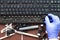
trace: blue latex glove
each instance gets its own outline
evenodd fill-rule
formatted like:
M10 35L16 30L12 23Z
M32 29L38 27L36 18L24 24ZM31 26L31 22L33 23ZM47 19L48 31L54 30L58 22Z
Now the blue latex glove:
M46 30L48 34L48 38L58 38L59 26L60 21L59 23L59 17L55 15L51 14L47 14L49 15L45 17L45 18ZM49 16L52 18L53 22L51 23L48 17Z

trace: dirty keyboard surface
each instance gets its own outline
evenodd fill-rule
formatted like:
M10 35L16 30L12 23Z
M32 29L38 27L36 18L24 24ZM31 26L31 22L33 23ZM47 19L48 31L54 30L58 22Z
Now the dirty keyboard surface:
M9 22L16 23L42 23L46 14L50 13L50 12L59 16L60 14L60 0L0 0L0 23L7 23L5 22L11 23Z

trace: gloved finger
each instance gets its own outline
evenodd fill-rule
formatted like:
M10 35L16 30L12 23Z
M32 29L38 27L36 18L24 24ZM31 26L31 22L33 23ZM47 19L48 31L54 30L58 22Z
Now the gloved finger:
M50 24L50 22L48 16L45 17L45 22L46 24Z
M57 15L49 14L47 15L50 16L52 19L54 23L56 20L55 16Z
M58 23L60 22L58 21L60 21L58 16L55 16L55 22Z
M58 29L60 32L60 22L59 20Z

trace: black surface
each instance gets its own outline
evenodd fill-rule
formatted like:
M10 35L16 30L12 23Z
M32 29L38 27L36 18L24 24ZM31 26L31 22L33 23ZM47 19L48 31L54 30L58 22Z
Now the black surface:
M11 29L9 30L7 30L7 36L9 36L11 34L15 33L15 30Z

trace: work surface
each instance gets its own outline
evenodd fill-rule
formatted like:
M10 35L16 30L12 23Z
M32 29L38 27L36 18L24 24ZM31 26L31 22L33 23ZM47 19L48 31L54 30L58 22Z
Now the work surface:
M4 40L38 40L38 38L33 37L24 35L18 34L14 34L13 36L3 39ZM28 30L30 31L26 31L26 33L35 34L36 35L37 34L37 30ZM1 24L0 27L0 31L4 28L5 28L5 26ZM4 33L2 34L0 33L0 37L2 37L6 34Z

